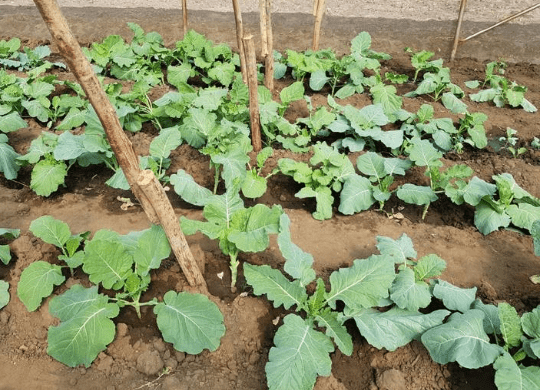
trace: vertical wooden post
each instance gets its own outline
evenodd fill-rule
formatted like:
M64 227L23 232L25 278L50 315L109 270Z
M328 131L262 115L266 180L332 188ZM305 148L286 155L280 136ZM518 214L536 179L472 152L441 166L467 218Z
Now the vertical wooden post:
M184 35L186 35L188 30L188 15L187 4L187 0L182 0L182 4L183 20L183 29Z
M314 52L315 51L319 50L319 46L320 30L325 9L325 0L314 0L314 11L315 21L314 25L313 44L312 48Z
M246 67L246 60L244 46L242 40L244 36L243 26L242 19L241 10L238 3L238 0L232 0L236 26L237 45L238 45L242 76L244 83L247 84L247 79L248 79Z
M272 27L271 8L272 0L265 0L265 6L266 10L265 15L266 19L266 35L267 39L266 44L267 44L265 60L265 76L264 83L267 88L272 92L274 88L274 68L273 45L273 34Z
M258 91L257 68L255 50L253 40L253 35L248 36L243 38L243 43L246 56L246 66L248 77L248 83L250 99L250 105L249 103L252 144L254 151L258 153L262 149L262 145L260 129L260 115L258 101Z
M267 13L266 0L259 0L260 23L261 39L261 55L263 58L266 57L268 48L267 24L268 20L267 17Z
M179 263L190 285L201 289L204 293L207 287L203 277L191 252L185 243L185 239L175 215L164 216L173 209L163 190L159 191L151 189L152 183L140 179L141 172L138 159L129 140L122 129L115 110L101 86L91 66L72 33L55 0L33 0L37 7L52 37L69 68L83 88L90 102L94 108L103 126L110 144L134 194L138 199L151 222L155 224L161 224L167 236ZM152 174L155 186L162 187Z

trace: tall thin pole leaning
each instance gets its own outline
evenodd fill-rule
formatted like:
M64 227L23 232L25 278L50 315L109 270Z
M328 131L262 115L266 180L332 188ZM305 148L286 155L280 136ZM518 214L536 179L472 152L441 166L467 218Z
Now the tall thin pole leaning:
M239 53L241 68L242 77L245 84L247 84L247 77L246 62L244 46L242 40L244 36L242 19L241 10L237 0L232 0L236 26L237 45L239 50Z
M260 114L258 102L258 91L257 68L255 50L253 40L253 35L248 36L243 38L243 43L246 56L246 66L248 77L248 82L250 101L249 107L250 113L251 134L252 140L252 145L255 152L259 152L262 148L262 143L260 129Z
M89 63L72 33L58 5L56 0L33 0L37 7L52 37L69 68L83 88L90 102L94 108L103 126L112 149L127 179L134 194L138 199L151 222L155 224L161 224L167 236L181 268L189 284L194 287L206 292L206 283L190 250L171 205L162 187L152 173L140 170L137 156L134 151L131 143L125 134L121 126L115 110L101 86ZM165 213L171 213L164 220ZM152 177L148 178L149 173Z

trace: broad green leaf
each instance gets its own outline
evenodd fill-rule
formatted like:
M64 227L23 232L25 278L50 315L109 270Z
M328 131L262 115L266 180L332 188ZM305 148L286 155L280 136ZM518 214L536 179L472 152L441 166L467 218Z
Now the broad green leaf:
M473 206L477 206L481 201L484 196L492 196L496 193L497 189L496 185L488 183L481 179L475 176L469 181L469 183L463 192L463 197L465 201L469 204Z
M378 154L373 152L368 152L358 157L356 164L360 172L368 176L374 177L378 182L386 175L384 162L384 158Z
M410 146L408 150L410 160L414 162L418 166L424 166L428 167L435 166L440 166L438 160L442 157L442 153L435 148L430 141L426 140L422 140L416 137L412 139Z
M199 148L204 145L207 139L208 135L216 125L217 115L207 110L198 108L192 108L188 110L189 115L185 118L183 123L180 127L182 138L190 145L195 148Z
M372 41L371 38L370 34L368 32L362 31L364 32L359 33L356 37L351 40L351 53L356 53L363 54L370 49Z
M160 267L161 261L170 256L171 248L168 239L162 227L157 225L152 225L152 227L143 233L138 240L137 244L137 248L133 254L133 259L137 266L137 273L142 276L147 275L150 269L156 269Z
M429 285L423 281L416 281L414 271L407 266L399 271L390 289L390 298L399 308L410 311L416 311L429 305L432 297Z
M353 349L353 343L351 335L347 331L346 327L339 322L337 316L337 312L328 311L324 311L316 316L315 319L320 327L326 328L326 335L334 340L334 341L342 353L348 356L351 356Z
M540 256L540 220L533 222L530 232L530 233L533 239L534 251L534 252L536 256Z
M192 102L195 107L200 107L205 110L212 111L217 110L222 103L223 103L224 99L228 92L228 90L224 88L209 87L209 88L201 89L197 92L199 96Z
M476 299L472 306L472 309L477 309L483 311L485 316L483 321L484 329L487 334L501 334L500 327L499 311L497 306L489 304L490 305L483 304L480 299Z
M521 320L523 332L533 339L524 342L524 346L528 351L529 356L533 357L540 358L540 306L530 312L524 313Z
M283 256L286 260L284 266L284 270L292 277L300 281L301 286L305 286L315 279L315 272L312 267L314 259L312 255L304 251L291 241L290 220L287 214L283 213L280 217L279 228L279 233L277 239L278 246Z
M63 294L52 299L49 308L51 313L61 319L61 323L57 326L49 327L47 353L59 361L71 367L77 366L82 364L88 367L101 351L105 350L108 344L112 342L115 336L115 323L110 319L119 315L119 304L108 302L109 298L102 294L98 294L97 285L88 289L77 283Z
M474 220L475 225L482 234L486 235L492 232L497 230L502 227L507 227L510 225L511 219L509 215L504 212L500 213L494 209L486 202L482 200L476 207L475 211Z
M387 258L392 259L395 264L404 263L409 259L413 259L417 257L417 253L414 249L412 240L404 233L400 238L396 240L386 237L381 236L377 236L377 247L381 254Z
M109 187L125 190L130 190L130 186L121 168L117 168L119 169L105 182Z
M500 302L498 306L498 310L500 323L500 330L507 347L509 348L519 346L521 343L521 338L523 334L521 327L521 319L518 314L515 308L509 304L504 302Z
M398 188L396 194L398 198L410 204L421 205L427 205L437 200L438 198L434 191L430 187L426 186L420 186L409 183L406 183Z
M331 192L330 188L325 186L321 186L314 189L310 187L306 187L302 188L299 192L295 194L296 197L301 198L314 197L316 200L316 211L312 214L315 219L320 220L330 219L332 216L332 207L334 199Z
M67 114L64 119L56 128L58 130L70 130L77 127L81 126L85 122L87 113L86 110L81 110L75 107L72 107Z
M411 167L412 163L409 159L391 158L384 158L384 166L386 175L392 175L396 174L401 175L405 175L407 170Z
M228 236L227 239L235 244L238 249L245 252L260 252L265 250L269 244L269 234L277 234L279 230L279 224L280 218L283 213L281 206L275 205L271 208L262 204L258 204L248 209L249 213L248 220L242 223L242 228L231 232ZM236 215L233 214L232 225L234 225Z
M473 89L478 88L480 85L480 81L476 80L470 80L472 81L467 81L464 83L468 88Z
M107 289L113 288L117 289L121 288L126 278L131 272L133 261L132 256L128 253L120 242L114 241L98 240L94 239L86 243L85 248L85 257L83 265L83 269L89 276L90 281L96 284L102 283L103 287Z
M3 237L9 239L14 239L19 237L20 235L20 229L0 228L0 237Z
M309 85L312 90L315 91L320 91L324 86L330 79L326 74L326 71L322 70L317 70L311 74L309 81Z
M354 310L371 307L375 305L383 298L389 297L388 291L395 277L394 266L393 262L381 256L372 256L367 259L359 260L355 260L352 267L343 268L330 274L331 291L325 294L325 299L330 306L335 309L337 300L343 301L348 308Z
M468 311L475 299L477 288L475 287L468 289L460 288L442 280L438 280L433 290L433 295L437 298L443 301L443 305L450 310L458 310L464 313Z
M41 97L40 100L27 100L22 102L22 105L27 111L30 116L37 119L42 122L46 123L48 121L50 112L47 107L51 104L47 98Z
M530 101L525 98L524 97L521 103L521 107L527 112L533 113L538 111L537 107L533 105Z
M65 178L67 175L67 165L62 161L56 161L53 159L46 159L38 162L33 168L31 176L30 188L38 195L47 197L53 192L57 190L60 185L64 183Z
M340 194L340 203L338 211L346 215L351 215L355 213L369 209L375 202L373 195L373 187L371 183L367 178L355 174L347 177L344 182L342 190Z
M414 268L415 280L419 281L436 277L440 276L446 268L446 262L438 256L434 254L431 254L420 258Z
M248 198L255 199L260 197L266 192L267 188L267 179L258 175L256 170L251 170L247 172L247 173L242 184L241 190L243 195Z
M177 173L170 176L170 182L174 187L175 192L185 201L196 206L204 206L213 195L209 189L201 186L194 181L193 177L181 169Z
M167 82L179 89L184 85L182 84L187 83L189 78L195 75L195 71L194 71L191 66L188 62L184 62L179 66L175 66L169 65L167 69Z
M54 150L53 156L57 160L70 160L75 159L84 154L88 152L84 145L84 141L85 135L80 135L76 136L68 132L63 132L58 138L58 143Z
M274 269L267 265L258 266L252 265L248 263L244 263L244 273L247 283L253 287L254 294L258 296L266 294L268 299L271 300L276 308L282 305L287 309L294 305L301 307L307 300L307 294L304 287L301 286L298 280L291 282L278 270Z
M154 307L154 313L156 314L158 327L162 333L165 341L173 344L176 350L195 355L206 349L214 351L219 347L221 338L225 333L225 327L223 323L223 316L218 307L205 296L201 294L194 294L186 292L178 293L169 290L163 297L163 302Z
M329 337L315 330L300 317L294 314L289 314L284 319L284 323L278 330L274 338L275 347L270 348L268 362L265 368L269 390L312 390L318 375L327 377L331 372L331 360L329 354L334 351L334 347Z
M3 264L7 265L11 260L11 254L9 245L0 245L0 260Z
M292 102L298 100L303 99L305 90L302 81L297 81L285 88L280 92L280 97L281 101L284 106L288 106Z
M422 342L429 352L433 360L440 364L446 364L455 361L465 368L476 369L493 363L502 352L502 348L494 344L490 344L489 338L485 332L483 326L484 313L479 310L473 309L462 314L457 312L451 315L448 322L430 329L425 332L421 337Z
M249 156L240 148L230 148L227 152L211 156L211 159L214 164L219 164L223 167L222 176L225 182L227 188L231 187L234 180L238 178L243 179L246 175L246 165L250 160Z
M0 116L0 131L6 133L16 131L20 129L28 127L27 122L21 118L19 114L15 111L6 115Z
M526 229L531 230L533 224L536 220L540 220L540 207L536 207L530 204L526 203L521 203L518 205L511 205L504 211L511 217L512 223L518 227Z
M379 83L370 89L370 93L372 94L373 98L373 103L375 104L379 103L382 104L385 114L389 115L392 114L401 108L402 104L402 98L396 94L397 91L395 87L391 85L386 85Z
M495 372L495 376L494 380L498 390L540 390L540 367L536 366L525 367L523 366L519 366L509 353L505 353L496 360L493 365Z
M466 112L467 110L467 105L461 100L452 93L451 92L447 92L442 95L442 99L441 99L444 106L453 113L456 114L462 114Z
M55 285L60 285L66 280L62 274L60 266L50 264L44 261L37 261L32 263L22 271L17 288L17 294L19 298L25 305L28 311L35 311L41 304L43 298L50 296Z
M7 144L7 138L4 134L0 134L0 172L4 172L3 173L6 179L12 180L17 178L20 166L17 162L17 158L21 156L12 148L12 146Z
M175 149L182 144L182 137L180 132L177 127L172 127L161 130L160 134L152 140L149 150L151 155L160 159L167 158L170 156L171 151Z
M56 219L51 216L46 215L35 219L30 225L29 230L37 237L50 244L54 245L59 248L63 248L66 243L70 238L71 234L69 226L64 222Z
M416 311L409 311L397 308L393 308L384 312L371 308L361 310L352 316L362 336L365 337L368 343L379 349L385 348L389 351L393 351L400 347L405 345L414 339L418 339L425 331L441 324L446 316L451 313L446 310L437 310L427 314L423 314Z
M9 283L6 282L2 280L0 280L0 310L8 304L10 300L9 287Z

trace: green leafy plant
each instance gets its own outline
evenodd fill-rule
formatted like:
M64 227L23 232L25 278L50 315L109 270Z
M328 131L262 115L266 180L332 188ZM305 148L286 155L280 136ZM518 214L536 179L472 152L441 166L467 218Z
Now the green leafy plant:
M486 235L502 227L505 228L512 224L517 227L530 232L534 222L540 218L540 200L529 193L520 187L509 173L502 174L493 176L495 184L488 183L477 177L473 177L466 186L457 188L451 197L452 201L457 204L461 204L465 202L475 207L475 211L474 222L479 231Z
M517 132L518 131L509 127L506 130L506 137L499 137L498 142L492 142L491 144L497 152L501 149L505 149L509 151L514 158L516 158L528 151L526 147L518 147L517 144L519 139L516 136Z
M51 53L49 46L38 46L33 49L24 46L23 51L19 51L21 44L19 38L12 38L10 41L0 40L0 65L2 65L6 68L15 68L20 71L24 71L31 70L35 68L40 68L40 72L55 67L66 68L66 64L59 62L52 63L45 60Z
M146 230L130 233L123 236L109 230L99 230L91 240L85 241L84 250L77 252L69 258L61 256L71 269L76 264L82 265L82 271L88 274L90 282L95 284L88 288L76 283L62 294L52 298L49 304L49 312L60 320L60 325L49 327L47 354L72 368L81 364L88 367L97 356L115 337L115 326L111 318L117 317L122 307L132 306L140 317L142 306L153 306L159 328L165 341L172 343L177 350L198 355L203 349L216 350L224 333L223 317L216 305L203 295L184 292L179 293L172 291L165 293L161 303L155 298L141 303L142 293L147 290L150 282L150 270L159 268L161 261L169 256L171 250L163 230L156 225ZM61 285L65 280L61 266L43 261L37 261L28 266L22 273L17 289L18 296L30 311L37 310L43 298L50 296L55 285ZM69 253L71 249L78 247L83 235L70 235L69 228L62 222L46 216L34 221L31 231ZM100 285L111 292L109 296L97 291Z
M489 84L490 88L482 90L469 96L472 101L479 102L483 102L492 101L498 107L503 107L508 104L512 107L521 107L528 112L536 112L537 108L529 101L524 97L527 87L520 85L515 82L510 82L507 78L503 76L507 67L506 63L502 61L499 62L496 61L486 64L485 79L481 86L483 87ZM480 86L480 82L476 80L465 83L467 87L475 89Z
M206 221L197 221L181 217L181 226L184 233L190 235L200 231L211 239L217 239L221 250L224 254L229 256L231 276L231 289L235 291L239 261L238 257L241 252L262 252L269 246L269 235L278 233L279 226L279 220L283 211L280 206L268 207L262 204L258 204L252 207L246 208L239 194L241 184L240 180L234 180L223 195L214 195L207 189L196 183L191 176L181 169L175 174L171 176L171 183L174 187L176 193L189 203L204 207L203 216Z
M540 256L540 220L536 220L538 221L533 222L531 230L531 236L533 237L534 251L534 252L536 256ZM540 274L538 274L530 277L531 281L536 284L540 284Z
M308 164L303 162L299 162L288 158L283 158L278 161L278 167L283 174L290 176L297 182L306 185L294 195L299 198L315 198L316 202L316 210L313 214L314 218L322 220L331 218L334 199L332 192L340 192L347 177L354 174L354 167L346 155L339 153L337 149L324 143L317 143L313 148L314 153Z
M0 280L0 310L8 304L10 300L9 287L9 283L3 280ZM16 229L0 228L0 238L3 240L10 240L19 237L20 233L20 229ZM0 261L6 266L12 259L9 244L0 244Z
M265 147L256 155L256 166L249 169L243 182L241 189L242 193L245 197L254 199L263 195L267 189L267 181L269 177L279 172L279 168L276 168L266 176L262 176L262 170L267 159L272 156L273 152L272 147Z
M290 389L307 390L312 389L318 375L327 376L331 373L331 360L329 354L334 351L334 343L346 356L352 353L352 339L343 323L352 318L362 335L374 346L392 351L418 337L427 330L441 323L448 314L448 310L438 310L428 314L421 314L417 309L427 307L431 301L430 287L426 281L439 275L445 268L445 261L432 254L416 261L410 259L417 256L407 235L395 241L385 237L378 237L378 247L381 253L362 260L355 260L352 266L333 272L329 277L330 287L328 292L323 280L318 277L313 294L308 295L306 286L314 280L316 275L312 268L313 258L291 242L288 217L284 214L281 218L278 244L286 261L283 267L288 276L266 265L256 265L244 264L244 274L255 295L266 295L275 307L283 306L287 310L294 306L296 313L286 315L274 338L274 346L270 349L266 372L269 389ZM344 303L344 309L338 309L338 302ZM396 264L400 265L398 274L394 273ZM381 312L375 308L385 307Z

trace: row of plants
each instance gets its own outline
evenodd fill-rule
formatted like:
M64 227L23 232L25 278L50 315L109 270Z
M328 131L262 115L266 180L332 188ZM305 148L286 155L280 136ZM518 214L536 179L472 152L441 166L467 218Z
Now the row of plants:
M457 362L468 369L494 364L498 389L537 388L540 367L528 364L540 358L540 307L520 316L509 304L486 305L475 299L475 289L461 289L439 279L446 263L434 254L418 259L410 238L378 238L379 255L353 261L353 266L332 272L327 285L312 269L313 258L291 242L288 218L280 206L257 205L245 208L244 198L258 198L266 192L265 162L277 145L295 152L313 152L308 163L281 158L276 169L304 186L295 196L316 199L315 219L331 219L335 197L339 197L338 211L348 215L378 205L381 210L394 192L401 201L424 207L424 215L441 194L455 203L475 206L475 224L484 235L511 224L533 234L536 253L540 252L540 200L517 185L511 174L494 175L494 185L478 178L467 165L444 166L443 155L449 151L462 152L466 145L483 149L488 143L483 125L487 118L483 113L468 113L463 90L450 81L450 71L429 52L410 53L416 89L404 96L429 95L459 117L456 124L451 118L435 118L433 105L423 105L415 114L405 111L394 84L407 82L408 76L380 72L381 60L390 60L389 55L372 51L370 34L362 33L351 42L351 54L339 59L330 51L276 54L276 78L289 72L297 80L280 92L280 102L274 101L268 88L258 88L262 129L268 146L258 154L255 167L250 167L248 91L240 76L238 58L226 45L217 46L192 30L170 50L157 33L145 33L138 25L128 24L135 35L130 43L115 35L85 49L126 131L138 132L147 121L160 131L150 145L150 154L141 158L141 168L151 169L162 182L171 184L182 199L203 208L203 221L180 219L185 234L200 232L215 240L231 265L231 288L235 290L240 252L261 252L269 248L269 235L276 234L285 261L283 271L244 263L244 274L255 295L266 295L275 307L296 308L296 313L286 315L276 335L266 368L269 388L312 389L317 376L331 373L330 353L337 347L348 356L352 351L352 340L344 323L352 320L364 338L375 347L392 350L419 338L437 363ZM73 235L65 223L43 216L31 223L32 234L59 248L58 265L38 260L23 271L17 289L18 297L32 312L77 268L89 276L90 288L77 284L51 300L50 311L61 323L49 329L47 353L69 366L88 365L116 336L113 321L123 306L132 306L140 316L141 306L153 306L159 330L177 350L192 353L216 349L224 333L223 318L216 305L202 295L171 291L162 300L140 301L150 282L150 274L171 251L159 226L124 236L102 229L90 239L88 232ZM35 66L28 63L13 40L0 43L1 65L29 71L25 79L0 69L0 132L9 133L28 126L23 117L30 116L54 130L41 133L23 157L14 152L5 133L0 135L0 169L7 179L15 179L21 166L32 165L31 189L46 197L59 189L72 165L104 164L115 172L107 184L129 190L95 113L78 85L43 73L55 65L36 54ZM467 83L467 88L490 87L468 97L474 101L489 101L534 112L536 108L523 96L527 89L504 78L504 63L488 63L484 84ZM199 185L183 169L168 176L171 152L185 142L208 156L215 175L213 191ZM403 176L414 166L425 169L429 186L416 183L395 184L396 175ZM282 117L291 103L304 99L311 114L292 123ZM335 101L366 90L374 103L360 109ZM306 83L313 92L329 88L328 106L313 107L306 93ZM153 88L165 83L175 88L154 101L149 96ZM0 281L0 303L9 301L9 284ZM0 258L6 265L11 259L9 247L1 246ZM364 151L354 166L346 153ZM13 239L21 232L4 228L0 233ZM223 180L226 192L218 195L218 184ZM429 311L432 301L445 309ZM524 360L528 367L516 363Z
M268 207L263 205L245 208L235 188L222 195L207 194L204 213L209 222L181 220L187 235L199 229L211 238L219 240L220 249L231 257L231 270L236 271L238 252L258 252L268 248L268 234L277 234L278 246L285 260L282 271L263 265L242 264L247 284L257 296L266 295L276 308L283 306L288 312L274 337L274 346L270 349L266 370L269 389L312 389L318 376L330 375L332 362L329 355L337 348L348 357L353 353L353 340L345 324L354 323L362 336L374 347L393 351L415 340L420 340L438 364L456 362L465 368L474 369L492 364L495 370L495 384L499 390L536 389L540 384L540 307L520 315L507 303L485 304L476 298L476 288L462 289L440 279L446 267L445 261L433 253L418 259L410 238L404 234L397 240L386 237L377 237L378 254L353 261L351 266L334 271L326 284L312 269L314 259L291 241L290 220L279 206ZM90 240L90 232L72 234L68 225L49 216L43 216L31 222L30 231L45 242L56 246L60 254L57 262L35 261L22 271L17 287L17 295L29 311L34 311L56 290L64 290L49 301L49 312L61 322L48 330L48 355L69 366L89 365L116 338L113 320L124 306L132 306L139 316L141 307L152 306L163 338L177 350L196 355L205 349L216 350L226 330L218 307L204 295L171 291L164 294L160 303L157 298L142 302L141 297L150 285L150 275L171 252L164 232L157 226L123 235L109 230L98 230ZM90 288L76 282L69 289L60 287L76 269L89 276ZM540 256L540 220L533 225L535 253ZM9 302L9 285L2 281L0 295L2 307ZM4 228L0 233L6 238L14 239L20 232ZM2 261L8 263L9 246L2 246Z

